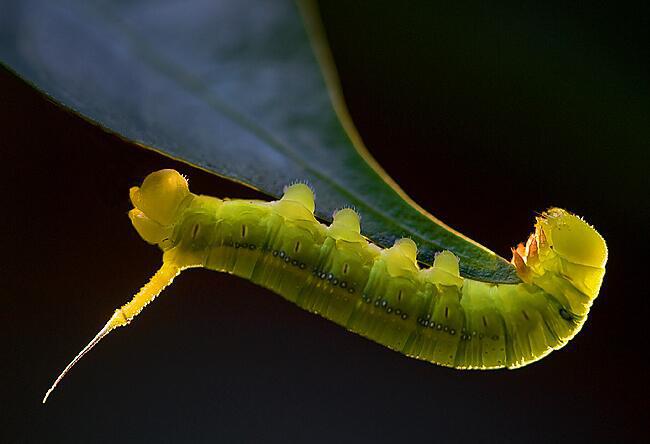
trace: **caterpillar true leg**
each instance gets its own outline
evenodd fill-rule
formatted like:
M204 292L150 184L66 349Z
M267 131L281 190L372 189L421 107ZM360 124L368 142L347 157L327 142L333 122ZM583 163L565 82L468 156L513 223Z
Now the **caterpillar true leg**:
M314 219L314 198L310 188L300 183L288 187L282 199L272 202L214 198L190 193L186 180L174 170L163 170L148 175L140 188L135 187L129 192L135 208L128 212L133 225L144 240L160 247L163 252L163 266L129 303L118 309L102 330L63 371L43 400L76 362L113 329L127 324L185 268L201 267L237 275L273 291L311 312L317 313L355 332L404 354L441 365L462 369L516 368L535 361L564 346L582 327L603 280L608 253L604 239L582 219L562 209L552 208L538 217L534 232L526 244L513 249L513 264L522 282L515 284L490 283L464 278L459 274L459 259L449 251L438 253L431 268L420 269L417 259L417 246L411 239L399 239L391 248L382 249L361 235L359 217L351 208L338 211L329 227Z

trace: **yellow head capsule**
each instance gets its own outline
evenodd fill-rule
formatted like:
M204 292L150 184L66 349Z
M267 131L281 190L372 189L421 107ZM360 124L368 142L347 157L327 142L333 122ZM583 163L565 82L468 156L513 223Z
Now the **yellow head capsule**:
M604 240L597 231L582 219L562 209L552 208L537 219L538 225L543 232L549 247L558 255L572 263L597 268L604 268L608 254L607 248Z

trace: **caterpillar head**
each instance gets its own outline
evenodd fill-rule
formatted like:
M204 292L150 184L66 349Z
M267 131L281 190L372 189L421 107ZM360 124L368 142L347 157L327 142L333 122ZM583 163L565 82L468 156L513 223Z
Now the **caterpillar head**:
M559 208L552 208L537 219L536 234L538 241L543 240L553 252L567 261L574 264L597 268L603 268L607 260L608 253L605 241L595 229L579 217ZM538 242L544 247L543 242Z
M130 192L130 199L135 208L129 211L129 216L133 225L141 237L146 241L152 244L160 243L171 235L174 225L178 219L183 201L191 194L186 179L173 169L166 169L151 173L144 179L141 187L131 187Z
M579 217L559 208L552 208L537 218L535 233L531 235L526 245L520 244L513 252L513 262L520 277L527 282L533 281L553 294L561 293L568 294L577 289L583 296L578 295L577 299L585 299L580 303L586 307L598 294L604 275L608 252L605 241L595 229Z

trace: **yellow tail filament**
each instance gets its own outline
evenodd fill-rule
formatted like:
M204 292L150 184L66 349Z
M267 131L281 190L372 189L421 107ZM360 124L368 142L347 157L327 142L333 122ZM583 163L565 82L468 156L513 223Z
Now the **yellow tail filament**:
M42 402L45 403L51 393L59 383L75 364L109 333L115 329L127 325L135 317L152 301L161 293L164 288L171 284L173 280L183 269L175 264L164 262L162 266L140 290L133 298L130 302L117 309L113 315L102 329L97 334L66 367L54 382L43 398Z

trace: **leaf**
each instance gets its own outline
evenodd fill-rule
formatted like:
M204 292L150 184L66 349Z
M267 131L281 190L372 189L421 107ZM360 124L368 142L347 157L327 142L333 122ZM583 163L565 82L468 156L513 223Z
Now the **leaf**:
M352 205L362 214L364 234L383 247L390 246L396 238L407 236L418 242L420 261L431 265L434 253L446 248L461 257L461 272L465 277L494 282L519 282L513 267L505 260L439 222L409 199L367 153L346 111L314 4L307 2L248 0L86 1L6 0L0 2L0 61L58 103L94 123L134 143L278 197L285 185L297 180L308 180L317 191L317 216L328 221L336 208Z

